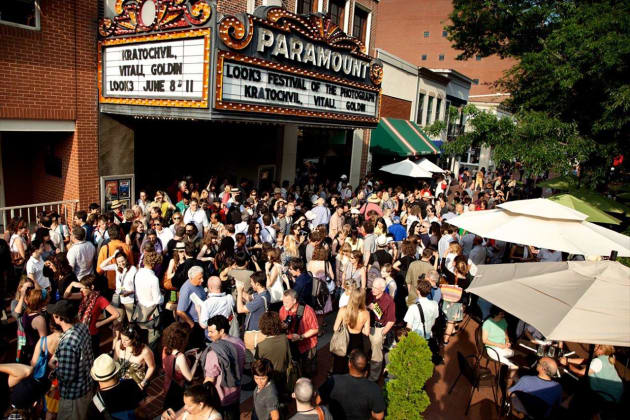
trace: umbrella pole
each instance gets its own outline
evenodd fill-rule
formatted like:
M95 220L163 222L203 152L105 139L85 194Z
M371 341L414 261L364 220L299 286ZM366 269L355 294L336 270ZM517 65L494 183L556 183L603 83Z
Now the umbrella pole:
M617 260L618 252L619 251L612 251L610 256L609 259L611 261L615 261Z
M588 379L589 375L588 375L591 362L593 358L595 346L595 344L589 344L589 353L588 357L586 361L585 369L585 373L583 377L582 378L583 382L587 387L588 385Z

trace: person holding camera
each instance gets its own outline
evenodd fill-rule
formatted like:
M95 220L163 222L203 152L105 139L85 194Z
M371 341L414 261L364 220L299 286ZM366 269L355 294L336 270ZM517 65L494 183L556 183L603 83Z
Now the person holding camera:
M290 289L283 292L283 305L279 312L279 316L290 342L292 355L300 364L302 375L307 376L311 376L315 371L316 354L319 328L317 317L314 310L311 306L300 303L298 299L298 294L294 289Z
M264 272L260 271L252 274L250 280L253 293L246 292L242 283L236 282L237 296L237 312L241 314L247 314L245 321L245 331L251 331L258 330L258 325L260 317L267 311L271 298L269 291L266 288L266 276Z

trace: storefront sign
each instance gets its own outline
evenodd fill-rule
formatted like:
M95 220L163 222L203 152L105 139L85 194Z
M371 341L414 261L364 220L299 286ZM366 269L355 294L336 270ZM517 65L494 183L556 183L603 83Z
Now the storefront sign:
M141 37L153 42L141 42L145 39L132 38L125 40L108 40L103 42L100 64L101 103L126 103L147 105L170 106L207 107L210 29L199 30Z
M235 61L223 60L223 80L222 101L249 103L268 104L291 107L303 110L314 110L363 115L371 117L377 117L377 107L378 93L355 88L314 78L299 76L239 63Z
M233 16L226 16L219 22L218 33L220 40L217 65L215 108L221 110L259 113L366 123L378 123L380 103L380 85L382 78L382 63L365 54L363 45L359 40L348 36L327 18L319 15L300 16L278 7L257 8L256 15L247 15L244 22Z
M127 1L117 1L114 5L115 16L102 19L99 23L100 42L98 52L99 102L104 104L143 105L147 106L208 108L208 89L211 54L211 39L214 13L212 3L208 0L131 0Z

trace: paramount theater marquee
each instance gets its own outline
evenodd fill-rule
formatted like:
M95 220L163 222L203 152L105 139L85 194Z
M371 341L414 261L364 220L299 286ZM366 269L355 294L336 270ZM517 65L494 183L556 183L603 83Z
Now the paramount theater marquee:
M278 7L258 7L254 15L223 16L216 24L215 3L205 0L117 0L116 5L117 16L101 21L99 31L102 39L99 45L99 98L102 111L134 115L219 120L261 120L372 127L378 123L381 97L382 63L365 54L364 47L359 40L348 36L323 15L300 16Z

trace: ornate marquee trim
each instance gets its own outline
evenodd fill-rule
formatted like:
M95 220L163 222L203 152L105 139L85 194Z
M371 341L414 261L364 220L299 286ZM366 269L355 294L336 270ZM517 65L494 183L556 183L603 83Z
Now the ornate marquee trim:
M116 0L115 7L116 17L101 19L98 26L100 36L104 38L115 36L142 34L150 32L198 27L207 23L212 15L212 9L208 0ZM153 18L152 22L143 22L142 13L144 6L149 9L154 8Z
M236 16L225 16L219 23L219 37L228 48L239 50L246 48L252 40L254 24L269 27L287 33L294 33L299 34L312 41L322 42L336 49L342 49L353 55L369 60L373 58L365 54L365 46L359 39L349 36L344 32L326 16L321 14L312 14L306 17L298 15L279 7L264 7L260 16L241 14L242 20Z

